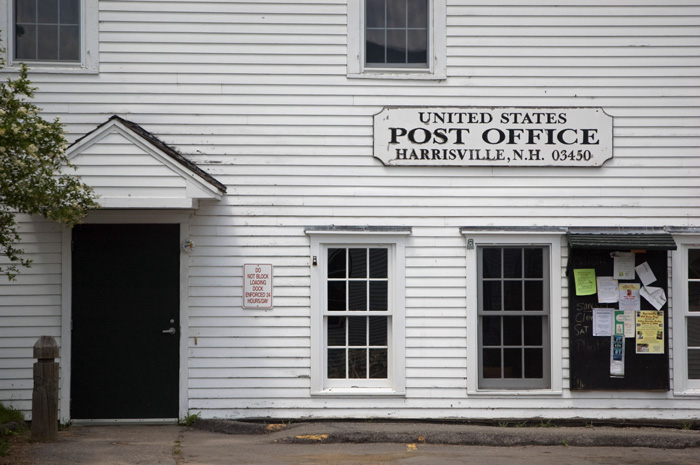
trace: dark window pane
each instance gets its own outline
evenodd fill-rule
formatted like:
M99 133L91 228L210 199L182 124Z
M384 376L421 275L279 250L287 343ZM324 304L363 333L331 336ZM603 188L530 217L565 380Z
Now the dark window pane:
M501 281L484 281L482 286L483 290L483 310L488 311L495 311L502 310L501 287Z
M543 349L533 349L529 348L525 350L525 378L543 378L544 374L543 365Z
M58 60L58 26L52 26L40 25L38 28L38 43L39 45L37 58L40 60Z
M78 61L80 58L80 31L78 26L60 26L60 35L59 39L60 43L59 55L59 59L63 61Z
M367 349L348 349L348 378L367 378Z
M423 64L427 63L427 36L426 31L422 30L416 31L412 30L407 33L407 46L408 50L407 59L407 63L419 64Z
M37 17L36 4L36 0L16 0L16 11L15 15L17 23L35 23Z
M692 347L700 348L700 317L690 317L686 319L687 323L687 346Z
M366 63L377 63L379 64L386 63L385 52L386 45L385 38L385 30L368 30L366 33Z
M386 346L388 342L388 338L387 334L388 328L387 321L387 317L377 316L369 317L369 346Z
M515 316L507 316L503 318L503 344L507 346L522 345L522 340L521 317Z
M362 311L367 310L367 282L365 281L356 282L352 280L349 284L349 310L354 311Z
M364 317L350 317L348 323L349 329L348 346L367 346L367 319Z
M539 248L524 248L525 264L525 278L543 278L543 249Z
M327 337L328 341L328 346L346 346L346 317L328 317L327 321L328 329L328 333Z
M369 310L378 311L384 311L388 310L388 282L384 281L370 281L370 306Z
M346 282L342 281L328 281L328 311L343 311L347 309L346 302Z
M60 17L60 22L63 24L71 24L76 25L80 23L80 0L61 0Z
M386 35L387 39L387 55L386 63L402 64L406 63L406 30L388 30Z
M503 274L504 278L522 278L522 248L504 248L503 251L504 260L503 269Z
M388 378L388 353L387 349L369 349L370 364L369 377L372 379L384 379Z
M408 28L427 28L428 13L427 6L427 0L407 0L408 12L407 16L408 18Z
M483 378L501 378L501 349L483 349L482 353L483 355L483 363L482 372Z
M370 278L388 278L388 249L370 249Z
M345 349L328 349L328 378L346 378L346 353Z
M523 310L522 297L522 281L503 281L504 287L504 310Z
M700 350L694 349L690 349L688 352L688 379L700 379Z
M501 345L501 317L495 316L484 316L482 319L482 345L487 346Z
M543 342L542 333L542 317L538 316L527 316L523 318L524 328L524 345L529 346L541 346Z
M525 310L534 311L542 311L544 306L543 291L543 281L525 281Z
M406 2L402 0L389 0L387 3L387 28L406 28Z
M689 282L688 285L689 300L688 303L688 310L691 312L700 312L700 282Z
M30 25L16 25L15 50L15 56L19 59L36 59L36 26Z
M482 278L488 279L489 278L501 278L501 248L484 248L482 256Z
M522 349L504 349L504 378L522 378Z
M346 249L342 248L328 248L328 278L346 278Z
M366 27L373 28L379 27L380 28L385 28L385 0L366 0Z
M700 279L700 249L690 249L688 252L688 279Z
M349 249L349 278L367 278L367 249Z
M40 23L47 23L56 24L59 22L58 7L58 0L39 0L38 21Z

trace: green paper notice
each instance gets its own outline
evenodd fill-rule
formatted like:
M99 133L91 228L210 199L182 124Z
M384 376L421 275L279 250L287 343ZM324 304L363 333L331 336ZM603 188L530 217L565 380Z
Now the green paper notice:
M574 269L575 287L577 297L578 296L592 295L596 293L596 282L595 269Z

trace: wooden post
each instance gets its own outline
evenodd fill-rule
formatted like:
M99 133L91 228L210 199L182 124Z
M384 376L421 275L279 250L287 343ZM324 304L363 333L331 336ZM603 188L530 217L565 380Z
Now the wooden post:
M59 365L55 360L59 355L58 345L53 337L47 336L41 336L33 347L34 355L38 360L33 366L34 384L32 400L32 419L31 424L32 440L42 442L58 441L58 395Z

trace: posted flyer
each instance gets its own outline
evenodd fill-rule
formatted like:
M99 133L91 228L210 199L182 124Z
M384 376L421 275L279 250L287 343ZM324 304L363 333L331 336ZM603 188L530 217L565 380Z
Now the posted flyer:
M664 340L665 336L664 319L664 311L636 311L636 353L641 354L664 354Z

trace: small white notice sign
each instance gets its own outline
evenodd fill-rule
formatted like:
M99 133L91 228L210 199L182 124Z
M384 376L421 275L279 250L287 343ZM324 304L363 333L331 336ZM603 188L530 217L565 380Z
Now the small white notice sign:
M270 264L244 264L244 283L243 308L270 309L273 307L272 301L273 281L273 266Z

